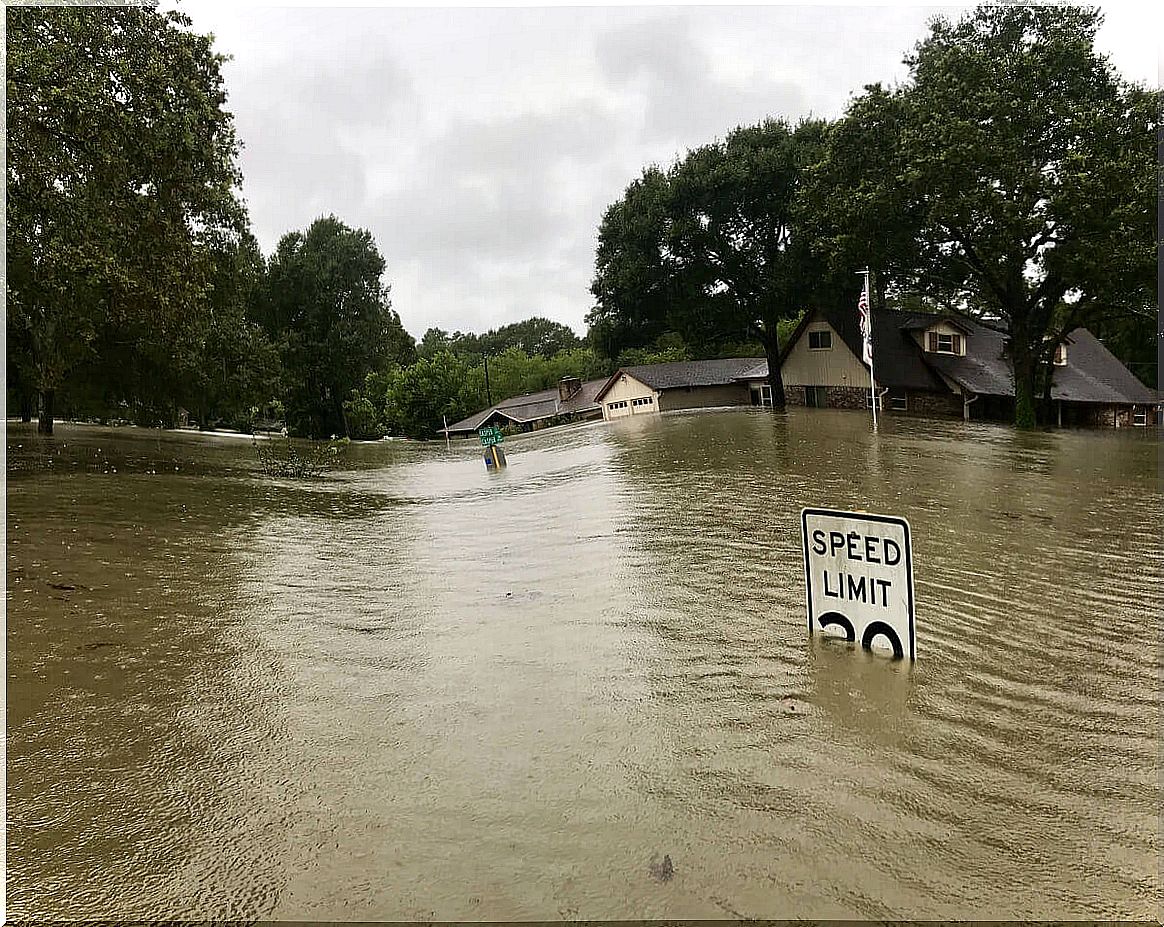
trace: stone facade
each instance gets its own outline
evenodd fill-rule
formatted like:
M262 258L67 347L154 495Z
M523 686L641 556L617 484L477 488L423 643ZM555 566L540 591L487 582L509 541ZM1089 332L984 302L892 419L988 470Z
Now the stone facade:
M869 392L867 388L826 386L825 391L825 407L832 408L867 409L867 404ZM820 387L808 387L803 385L786 385L784 389L786 404L794 406L807 406L807 389L812 388L816 389Z
M826 403L828 408L868 409L869 392L867 388L841 386L828 386L826 390Z
M786 405L804 406L806 403L805 386L789 386L785 385L784 392Z
M912 414L935 417L952 417L959 418L963 416L962 398L954 393L944 394L934 391L906 391L907 406L905 410L890 409L890 392L882 395L878 412L897 415ZM842 387L830 386L825 388L826 402L827 407L860 410L869 410L869 390L865 387ZM806 406L806 387L802 385L785 386L786 401L788 405Z
M963 397L949 393L911 390L906 393L906 411L891 410L888 393L883 400L884 411L888 414L908 414L912 413L925 416L962 418L963 414Z

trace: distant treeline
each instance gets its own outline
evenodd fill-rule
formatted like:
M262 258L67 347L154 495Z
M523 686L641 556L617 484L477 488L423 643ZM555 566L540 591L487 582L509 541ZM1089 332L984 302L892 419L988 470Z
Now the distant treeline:
M872 270L874 306L966 311L1008 330L1018 425L1031 426L1049 393L1054 348L1074 326L1087 325L1148 384L1154 387L1158 91L1126 83L1094 48L1099 12L1073 6L983 6L953 23L939 17L908 58L910 78L899 87L866 86L838 121L768 119L693 150L668 167L649 166L606 211L600 226L587 336L540 316L477 335L431 329L416 343L390 303L385 262L370 234L329 215L283 237L270 257L261 254L239 195L238 143L211 37L194 33L186 15L141 7L17 7L7 10L7 382L9 406L50 433L54 416L172 426L186 416L200 426L245 429L285 424L297 436L435 436L441 427L509 396L551 387L563 376L602 377L623 365L733 355L768 356L776 406L784 402L777 358L790 330L806 310L857 303L857 269Z

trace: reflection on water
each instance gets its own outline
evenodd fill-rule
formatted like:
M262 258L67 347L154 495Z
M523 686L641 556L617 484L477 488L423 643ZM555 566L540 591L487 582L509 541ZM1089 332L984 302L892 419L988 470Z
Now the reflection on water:
M765 918L1152 917L1159 887L1157 696L1161 556L1155 441L1143 432L1022 434L981 424L889 419L875 436L863 415L825 410L737 410L574 427L507 441L508 470L488 475L476 447L383 442L349 449L347 470L311 484L261 479L247 441L63 426L52 441L8 427L8 906L13 917L266 917L282 919ZM910 519L917 567L919 662L911 666L806 633L798 513L803 506L870 509ZM675 877L660 880L650 862L668 854Z

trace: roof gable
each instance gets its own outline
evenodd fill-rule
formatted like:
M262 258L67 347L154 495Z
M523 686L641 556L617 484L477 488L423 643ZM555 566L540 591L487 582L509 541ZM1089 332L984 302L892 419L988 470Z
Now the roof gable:
M945 320L948 316L925 313L907 313L894 310L873 310L871 314L873 323L873 355L875 379L880 386L895 389L913 389L945 392L949 389L927 365L907 326L922 323L923 328ZM825 321L836 331L842 343L867 370L868 366L862 359L862 339L856 305L851 308L816 310L806 313L781 353L782 364L813 321Z

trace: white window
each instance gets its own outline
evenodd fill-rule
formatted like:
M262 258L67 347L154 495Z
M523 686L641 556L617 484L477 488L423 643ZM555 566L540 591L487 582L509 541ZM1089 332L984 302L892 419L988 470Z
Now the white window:
M1061 343L1056 346L1053 361L1054 365L1059 366L1066 366L1067 362L1067 354L1066 345Z
M760 387L760 402L761 406L772 406L772 390L770 384L762 384Z
M831 338L831 331L823 330L819 331L809 331L809 350L830 350L832 345Z
M961 354L961 336L957 334L929 331L928 336L928 350L933 353Z
M904 390L899 392L891 392L888 397L889 401L889 409L897 411L908 411L908 397Z
M1147 410L1133 410L1132 422L1134 426L1147 426L1148 422Z

